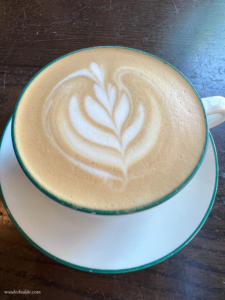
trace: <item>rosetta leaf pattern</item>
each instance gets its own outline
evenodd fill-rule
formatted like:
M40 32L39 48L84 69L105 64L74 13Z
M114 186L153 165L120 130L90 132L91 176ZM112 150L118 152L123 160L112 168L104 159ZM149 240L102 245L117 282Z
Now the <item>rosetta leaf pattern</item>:
M92 61L89 68L77 70L60 81L52 90L45 101L42 118L44 127L47 135L56 148L73 163L87 172L102 177L106 183L110 184L110 180L114 180L121 181L125 187L131 177L128 178L128 168L142 157L142 153L146 152L148 148L142 145L139 152L135 149L129 146L133 141L134 147L141 136L142 127L144 123L145 113L143 105L140 103L136 110L134 108L132 98L129 90L123 83L120 75L129 72L136 74L135 68L123 67L114 72L113 82L107 82L103 67ZM62 85L67 85L73 77L73 79L80 77L86 78L93 89L92 94L87 93L81 100L79 90L74 88L73 93L66 106L64 104L65 95L63 95L55 101L54 92ZM70 150L65 150L58 141L57 134L60 134L68 146ZM56 106L62 103L66 110L58 110ZM121 174L116 173L119 167L121 170ZM60 119L56 112L60 111Z
M89 141L102 146L109 147L116 149L120 151L121 147L117 137L114 135L110 133L103 131L99 128L94 126L89 122L85 118L80 110L78 102L78 99L74 96L73 96L70 101L69 109L70 113L70 118L74 127L79 134L84 138ZM76 114L73 113L76 112Z
M114 106L116 99L117 94L116 89L116 88L114 85L113 87L111 83L109 83L108 86L108 93L110 105L110 113L112 116L112 110Z
M139 114L137 118L131 126L127 128L123 135L122 142L123 140L122 148L124 152L127 146L137 135L140 131L143 125L144 115L144 110L142 105L140 105L138 109L138 112Z
M107 110L109 113L110 111L110 106L111 106L109 101L108 100L108 96L105 90L101 87L96 84L94 85L94 89L96 97L100 102Z
M99 81L100 85L104 86L104 73L103 68L101 68L97 65L99 64L93 63L90 64L90 69L92 73L97 79Z
M68 75L64 78L52 89L44 103L42 115L43 127L47 136L54 147L67 159L76 166L91 175L100 177L107 186L115 190L122 189L127 185L129 181L143 176L136 171L145 156L149 154L152 148L158 143L162 118L160 110L158 106L157 99L151 93L152 87L158 95L157 89L145 74L140 74L140 71L135 68L127 66L123 66L116 69L114 73L106 74L103 67L94 62L87 68L79 69ZM148 92L136 90L136 86L139 85L139 81L143 80L151 87ZM133 99L133 91L129 89L133 81L135 92L139 92L136 100ZM151 107L150 115L146 108ZM148 101L150 106L146 103L145 107L142 103ZM129 78L129 85L126 84ZM111 75L112 80L108 80Z
M137 116L133 123L128 128L124 128L124 125L130 114L131 106L129 97L125 91L118 88L110 83L109 82L106 88L104 82L105 81L103 68L98 66L96 63L91 63L90 68L90 72L93 74L95 83L93 87L95 95L95 100L89 95L85 97L85 109L91 120L109 129L113 133L102 131L100 127L96 126L83 116L79 109L78 105L75 98L71 99L71 105L74 106L73 111L76 110L76 117L71 116L72 123L77 131L86 139L99 145L113 148L119 151L124 159L124 165L121 167L126 177L127 167L125 164L126 149L129 144L139 133L143 124L144 118L144 107L140 104L138 108Z
M123 125L128 116L130 107L129 102L129 101L126 94L124 93L123 93L118 105L115 111L115 120L116 126L118 130L119 134L121 131L122 125Z
M88 95L85 99L85 108L90 118L96 122L111 129L115 131L115 126L112 121L112 120L105 109L96 101L91 97L89 96Z

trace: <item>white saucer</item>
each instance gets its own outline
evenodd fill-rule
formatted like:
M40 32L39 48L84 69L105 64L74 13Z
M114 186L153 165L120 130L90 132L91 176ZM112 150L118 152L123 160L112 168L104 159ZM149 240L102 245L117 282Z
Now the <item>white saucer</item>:
M0 178L3 202L8 213L14 224L28 241L38 249L48 256L57 261L68 266L85 271L100 273L119 273L133 271L154 265L170 257L185 246L201 228L209 214L215 198L218 180L218 167L216 151L211 134L206 155L200 168L194 177L186 187L174 197L160 205L143 212L130 215L114 216L100 216L83 213L64 206L47 197L36 188L25 175L18 163L13 150L11 138L11 118L3 134L0 146Z

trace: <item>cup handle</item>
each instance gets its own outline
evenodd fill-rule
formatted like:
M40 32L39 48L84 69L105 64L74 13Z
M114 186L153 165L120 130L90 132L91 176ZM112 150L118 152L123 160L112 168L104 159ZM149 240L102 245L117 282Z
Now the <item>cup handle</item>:
M214 96L212 97L202 98L202 101L206 111L208 122L209 128L211 128L225 121L225 98L221 96Z

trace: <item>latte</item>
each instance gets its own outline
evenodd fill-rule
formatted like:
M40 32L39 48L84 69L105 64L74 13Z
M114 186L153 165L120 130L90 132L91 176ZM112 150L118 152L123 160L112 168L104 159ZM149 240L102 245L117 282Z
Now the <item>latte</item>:
M17 107L14 122L14 141L18 154L23 165L36 183L46 191L59 199L75 206L89 209L110 211L129 210L149 205L170 194L186 181L196 167L204 151L206 140L206 124L204 111L197 95L186 79L169 65L154 57L144 53L128 49L114 48L93 48L71 54L58 60L43 70L28 86L22 96Z

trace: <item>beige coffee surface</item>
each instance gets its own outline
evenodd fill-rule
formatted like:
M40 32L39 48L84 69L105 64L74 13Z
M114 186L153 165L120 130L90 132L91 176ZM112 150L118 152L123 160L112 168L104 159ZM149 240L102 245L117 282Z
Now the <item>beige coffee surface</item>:
M151 204L172 192L182 184L194 170L203 152L206 138L206 129L204 111L196 94L187 81L169 65L151 56L132 50L113 48L99 48L78 52L65 57L50 65L35 78L24 93L18 107L15 122L15 140L21 160L34 179L45 189L60 199L81 207L103 210L117 210L132 209Z

